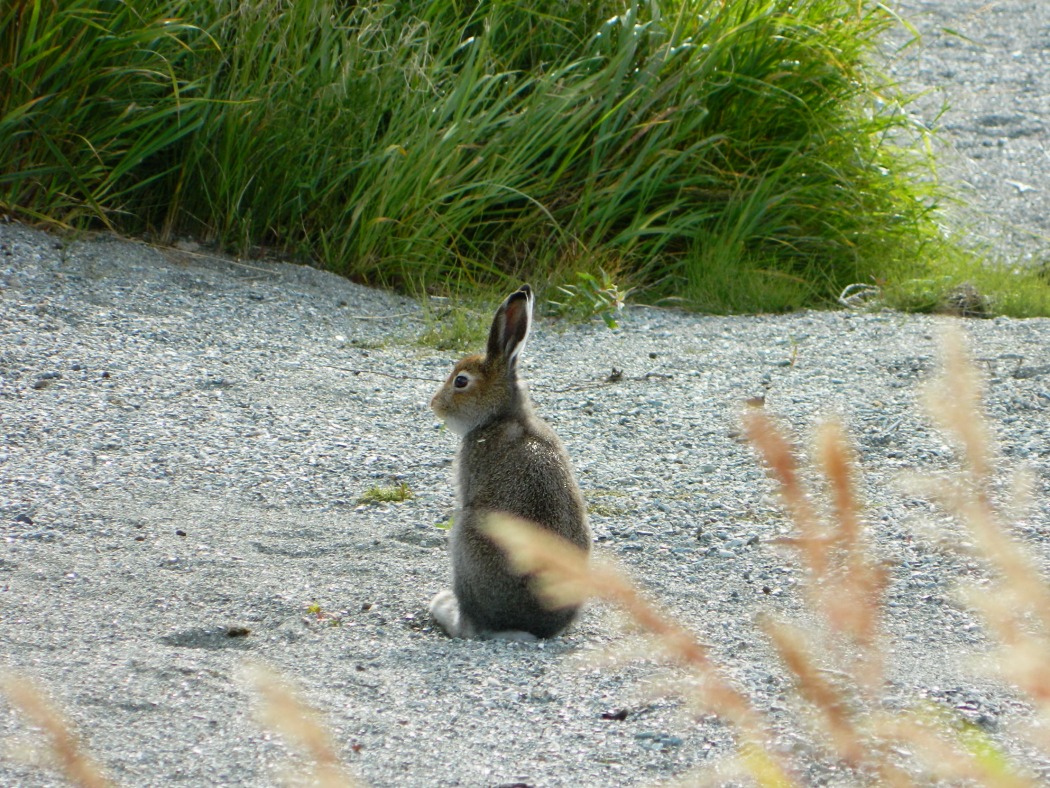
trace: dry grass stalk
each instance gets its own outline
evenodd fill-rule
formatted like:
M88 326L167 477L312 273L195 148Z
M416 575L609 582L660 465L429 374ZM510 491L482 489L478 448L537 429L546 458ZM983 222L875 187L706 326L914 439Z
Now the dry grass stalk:
M824 643L827 656L834 657L843 674L867 693L853 704L821 674L807 637L797 630L769 622L766 628L786 666L795 677L800 695L807 701L832 742L836 755L854 768L877 775L878 784L911 785L915 779L893 762L892 748L906 747L920 736L922 759L937 778L973 780L990 785L1029 785L1028 781L1009 770L997 753L960 746L946 720L923 719L908 711L895 716L889 725L873 709L882 692L884 659L879 639L882 597L887 581L886 571L869 557L863 539L859 505L853 483L855 463L841 427L833 421L820 427L817 437L817 462L828 483L832 509L832 518L815 536L811 506L801 507L796 500L805 493L796 474L784 475L786 441L766 414L754 410L747 415L749 432L770 466L792 515L803 512L804 520L794 522L800 532L810 537L787 541L799 550L810 572L806 585L811 608L824 619L831 634L844 636L853 647L855 656L839 648L833 636ZM986 468L988 455L975 451L974 468ZM966 441L981 441L982 430L971 428ZM959 388L965 393L975 390L969 381Z
M982 555L993 563L1003 580L1016 590L1020 602L1041 621L1044 629L1050 632L1050 585L1010 536L990 496L995 458L991 433L981 408L983 385L967 351L961 332L945 330L942 341L942 371L926 388L924 399L928 413L958 451L966 473L962 483L950 483L943 480L926 485L928 492L959 518L969 529Z
M702 697L690 699L732 723L741 736L740 755L744 766L758 783L765 786L793 785L789 769L768 746L772 738L761 715L753 708L748 698L732 686L711 658L706 647L699 643L694 636L648 602L623 574L610 566L590 561L585 553L563 539L532 523L508 516L492 517L486 527L487 533L507 554L517 572L531 577L536 589L552 607L580 604L590 598L602 599L620 608L642 629L655 636L655 641L668 657L698 674Z
M873 720L873 729L877 734L916 755L928 766L927 784L933 781L989 786L996 788L1036 788L1038 783L1012 770L999 753L985 742L971 741L967 747L965 735L953 734L949 731L950 720L945 719L941 709L931 709L925 716L920 713L881 715Z
M329 731L319 719L317 712L304 703L280 675L260 665L249 665L244 668L245 678L262 701L257 713L260 723L266 728L279 734L313 763L304 770L297 771L295 782L328 788L353 788L361 785L343 767Z
M1038 619L1044 631L1050 631L1050 587L1032 561L1010 536L986 490L987 480L978 488L946 479L924 479L911 484L912 489L933 499L966 526L976 546L976 553L988 561L995 569L1000 581L1014 590L1021 611Z
M861 545L861 522L854 483L855 467L855 456L847 442L841 424L835 420L821 425L816 436L817 455L829 484L837 529L832 539L833 547L850 558Z
M907 785L911 779L888 758L885 742L871 734L867 708L881 697L884 680L884 660L879 635L883 593L887 582L885 570L869 557L863 534L861 508L855 486L855 458L841 425L833 420L821 426L816 435L816 461L827 482L831 513L826 522L820 516L800 478L792 446L769 415L761 409L751 409L745 415L745 430L779 486L780 493L799 536L778 541L795 549L807 570L804 586L810 609L827 625L824 636L811 635L770 619L763 625L785 666L794 677L797 690L824 731L835 757L854 769L876 774L881 784ZM860 697L848 697L828 676L820 662L828 662L847 684L862 691Z
M996 636L1001 645L990 664L999 672L1022 690L1041 711L1050 720L1050 641L1045 632L1032 631L1023 617L1018 615L1018 610L1023 608L1015 590L1007 586L989 594L988 589L971 587L963 590L962 598L970 607L979 612L988 627Z
M1032 782L1011 770L994 746L953 731L949 719L905 711L890 717L875 711L884 680L884 659L879 639L882 598L887 581L886 571L868 556L854 484L855 462L841 426L832 421L818 430L816 459L828 484L833 517L822 526L811 504L800 502L807 495L800 481L788 443L766 413L754 409L745 416L749 435L768 465L801 537L784 541L797 549L808 570L806 589L811 609L823 618L831 634L845 637L856 653L854 657L838 647L835 637L824 640L824 650L849 680L867 692L853 704L819 671L811 640L798 630L770 622L765 626L786 666L794 676L800 695L806 700L830 739L837 756L861 772L876 775L878 784L912 785L916 778L894 763L893 750L914 752L928 768L927 775L937 779L974 781L982 785L1027 786ZM950 489L962 504L958 509L980 519L986 537L980 542L984 548L998 550L998 565L1018 569L1024 561L1002 531L991 526L992 509L986 493L991 462L987 430L972 410L979 389L974 371L957 359L947 367L946 375L963 377L961 384L945 383L944 388L970 407L953 402L945 422L963 421L967 424L956 443L970 453L967 484ZM1050 689L1050 669L1045 668L1047 649L1026 648L1023 653L1010 645L1006 659L1029 655L1016 670L1027 678L1026 689L1035 699L1040 689ZM1022 630L1010 616L997 612L1004 642L1018 644ZM1032 592L1031 575L1022 583ZM964 491L979 491L962 498Z
M855 488L855 460L841 425L835 420L822 425L817 434L817 461L828 485L833 515L827 523L822 522L798 474L796 461L789 442L768 414L760 409L751 409L745 416L745 427L749 437L778 483L781 496L800 536L777 541L796 548L808 571L804 587L812 609L824 619L833 635L843 636L852 648L853 656L847 656L834 637L827 644L870 697L878 696L882 681L882 653L878 638L882 594L887 583L885 570L868 556L861 524L861 508Z
M0 680L0 689L13 705L20 710L32 726L40 729L46 737L50 754L69 782L82 788L109 788L114 785L99 766L82 748L79 738L65 719L46 699L41 691L28 678L5 675Z
M799 477L796 460L790 443L761 408L749 409L744 418L745 430L752 445L759 451L771 474L779 484L779 491L790 516L801 536L794 540L801 548L801 555L806 561L808 570L818 577L826 572L830 547L828 536L821 527L820 519Z
M929 414L958 448L966 473L962 482L928 481L924 488L967 527L980 554L995 568L997 576L992 589L964 591L965 601L977 610L1001 643L999 670L1005 678L1019 686L1037 705L1045 716L1050 716L1050 585L1027 554L1012 538L991 498L995 457L989 429L981 409L982 383L971 361L960 331L945 331L943 342L942 373L926 388L925 399Z
M882 613L881 601L888 581L886 570L870 557L861 526L861 506L855 489L856 459L840 422L832 421L821 426L817 436L818 460L828 482L834 509L832 521L832 543L835 549L831 568L825 581L830 593L824 597L826 616L833 631L845 634L857 649L853 671L861 680L863 688L873 696L882 688L883 658L879 637L879 624Z
M817 662L810 650L810 639L797 629L771 619L765 619L764 629L771 639L784 663L794 676L799 692L815 713L825 732L830 738L834 751L839 758L853 768L860 766L867 758L862 736L855 726L849 702L842 693L817 667Z
M941 337L941 373L925 390L924 397L927 411L956 447L964 460L973 488L984 491L993 471L993 458L991 433L980 407L984 386L966 348L962 334L957 330L945 330Z

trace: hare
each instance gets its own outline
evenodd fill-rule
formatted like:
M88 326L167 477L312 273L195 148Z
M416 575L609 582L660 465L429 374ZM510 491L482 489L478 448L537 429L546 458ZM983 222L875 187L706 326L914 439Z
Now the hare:
M431 401L432 409L461 440L456 463L457 507L450 537L453 577L452 589L439 592L430 603L430 615L452 637L488 639L528 640L556 636L574 619L577 609L548 610L529 588L529 579L513 573L503 552L479 529L491 514L502 512L535 522L588 552L592 543L585 507L568 455L553 430L534 413L528 393L518 377L517 362L529 334L534 300L531 288L527 284L507 297L497 310L489 333L486 354L469 356L458 363Z

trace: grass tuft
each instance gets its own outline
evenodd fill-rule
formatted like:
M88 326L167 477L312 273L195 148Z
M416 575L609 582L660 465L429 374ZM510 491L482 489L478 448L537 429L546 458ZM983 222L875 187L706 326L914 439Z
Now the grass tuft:
M364 492L358 500L358 503L367 504L390 503L399 503L413 498L414 494L407 482L398 482L397 484L386 486L373 485Z
M587 320L594 316L599 316L610 330L618 327L617 316L624 306L632 288L623 288L616 282L615 278L600 268L597 276L584 271L576 271L574 281L558 287L557 301L552 300L548 302L557 314L582 320Z
M608 269L650 301L665 298L705 311L778 311L832 303L849 283L877 284L898 305L924 309L925 293L914 284L946 275L957 285L978 259L944 237L935 218L942 197L920 129L906 112L910 99L873 67L875 49L897 17L873 0L604 0L578 7L553 0L524 5L492 0L475 3L236 3L231 0L145 0L132 4L101 4L94 0L11 0L0 11L0 120L0 210L76 228L105 227L167 241L186 233L245 255L263 247L296 255L363 282L421 292L461 292L500 288L524 278L594 293L575 273ZM983 280L995 310L1019 314L1050 314L1046 293L1013 298L1010 279Z
M473 351L485 344L489 327L491 310L475 309L469 299L467 305L459 305L440 311L429 309L425 313L425 327L416 340L419 345L442 351L453 351L460 352Z

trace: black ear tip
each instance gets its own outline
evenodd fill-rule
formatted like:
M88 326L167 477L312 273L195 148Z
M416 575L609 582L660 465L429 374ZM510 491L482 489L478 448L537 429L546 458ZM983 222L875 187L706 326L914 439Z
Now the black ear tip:
M517 290L508 295L504 303L505 305L509 305L515 302L523 301L530 304L535 301L533 291L530 285L526 283Z

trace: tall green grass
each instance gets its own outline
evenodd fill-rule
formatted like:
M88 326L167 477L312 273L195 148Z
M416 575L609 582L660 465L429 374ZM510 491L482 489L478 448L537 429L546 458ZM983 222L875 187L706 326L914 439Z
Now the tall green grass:
M138 229L149 210L150 185L169 180L182 165L176 148L201 127L200 98L207 81L195 71L196 53L207 44L207 36L177 18L178 3L147 3L140 9L125 3L8 0L0 8L0 204L17 214L74 226L97 224Z
M692 0L516 3L501 0L376 3L205 0L116 2L99 0L9 0L0 11L0 208L77 227L101 224L134 233L191 234L243 253L258 245L281 248L363 281L408 288L447 289L495 285L524 276L538 281L600 268L650 292L708 310L777 310L828 302L849 282L919 278L944 244L931 215L938 198L926 159L891 143L918 138L893 88L880 82L868 59L893 18L879 3L853 0Z

